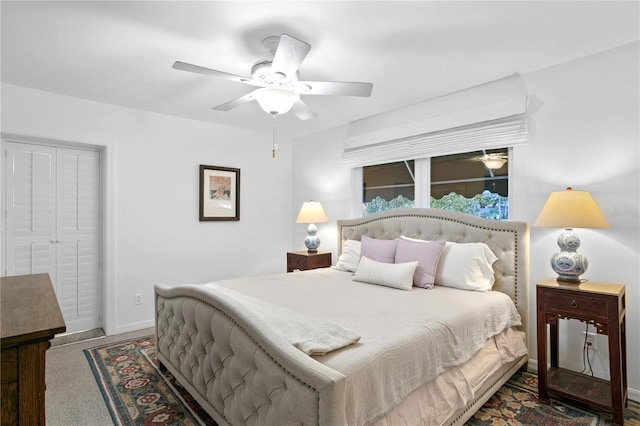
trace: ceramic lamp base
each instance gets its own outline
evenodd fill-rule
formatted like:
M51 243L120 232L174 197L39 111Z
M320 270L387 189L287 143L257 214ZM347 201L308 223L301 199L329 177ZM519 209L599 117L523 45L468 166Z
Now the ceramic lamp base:
M574 234L572 229L567 228L558 238L557 241L560 251L554 254L551 259L551 267L558 275L558 280L564 282L577 283L581 282L580 277L586 270L588 266L588 262L586 257L576 251L580 245L580 241L576 234Z
M317 231L316 225L312 223L308 226L307 230L308 234L304 241L309 253L316 253L320 244L320 238L316 235Z

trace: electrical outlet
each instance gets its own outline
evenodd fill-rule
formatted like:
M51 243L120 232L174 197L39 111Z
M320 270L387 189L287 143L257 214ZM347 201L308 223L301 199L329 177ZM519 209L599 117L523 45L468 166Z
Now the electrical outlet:
M596 335L595 333L587 332L582 332L587 335L585 337L586 341L586 345L591 348L595 350L595 339Z
M135 305L139 305L142 304L142 294L138 293L134 295L134 303Z

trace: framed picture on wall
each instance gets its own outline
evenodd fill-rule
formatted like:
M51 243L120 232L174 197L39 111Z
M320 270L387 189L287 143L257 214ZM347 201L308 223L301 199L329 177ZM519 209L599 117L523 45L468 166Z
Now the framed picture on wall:
M240 169L204 165L200 165L200 172L199 221L238 221L240 218Z

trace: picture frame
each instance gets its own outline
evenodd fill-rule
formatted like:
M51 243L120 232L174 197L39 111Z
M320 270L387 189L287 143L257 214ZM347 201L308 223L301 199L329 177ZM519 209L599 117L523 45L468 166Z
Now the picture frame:
M199 221L240 221L240 169L207 165L200 165Z

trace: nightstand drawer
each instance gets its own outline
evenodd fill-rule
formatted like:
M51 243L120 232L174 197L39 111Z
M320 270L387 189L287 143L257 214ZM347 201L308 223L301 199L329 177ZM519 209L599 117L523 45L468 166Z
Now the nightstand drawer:
M306 269L308 264L309 263L307 258L301 256L289 255L288 254L287 260L287 264L289 268L294 269Z
M607 301L602 298L597 298L573 294L563 294L559 292L545 292L544 297L544 305L547 312L577 314L583 314L596 318L607 319Z
M295 270L307 270L319 268L330 267L331 265L331 252L318 252L310 253L306 251L287 252L287 272L291 272Z

